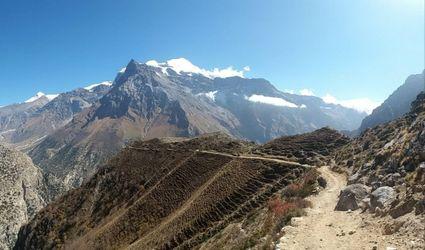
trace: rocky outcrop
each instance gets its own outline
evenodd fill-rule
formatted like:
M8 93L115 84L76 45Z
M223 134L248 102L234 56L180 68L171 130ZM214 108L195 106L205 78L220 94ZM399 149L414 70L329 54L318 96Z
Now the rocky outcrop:
M20 227L33 217L45 204L44 194L45 190L44 182L41 170L34 166L30 158L22 153L15 151L0 145L0 249L11 249L15 242Z

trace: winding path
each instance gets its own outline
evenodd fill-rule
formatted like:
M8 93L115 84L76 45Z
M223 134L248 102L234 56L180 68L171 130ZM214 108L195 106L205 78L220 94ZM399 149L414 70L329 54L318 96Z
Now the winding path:
M357 211L351 212L334 211L340 190L346 185L346 180L344 176L330 170L329 167L322 167L318 169L327 181L327 187L317 195L309 198L313 205L313 208L307 209L307 214L305 217L293 218L291 225L284 227L284 234L276 248L283 250L299 250L308 249L312 250L319 249L347 249L353 250L366 249L370 250L375 248L380 249L392 249L387 247L392 246L391 241L391 236L383 236L380 228L373 223L369 223L370 219L365 215L361 214Z

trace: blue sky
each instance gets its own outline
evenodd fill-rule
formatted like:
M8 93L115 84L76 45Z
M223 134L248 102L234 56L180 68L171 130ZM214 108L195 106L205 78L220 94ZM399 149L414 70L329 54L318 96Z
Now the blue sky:
M203 68L234 66L237 70L249 65L251 70L245 76L266 78L282 90L295 90L308 89L318 96L331 95L339 100L366 98L376 101L382 101L403 82L409 74L420 73L424 68L424 0L296 0L221 0L207 1L191 0L183 1L101 0L79 1L52 0L26 1L0 1L0 105L23 101L38 92L57 93L114 78L115 74L132 58L141 61L153 59L160 61L182 57Z

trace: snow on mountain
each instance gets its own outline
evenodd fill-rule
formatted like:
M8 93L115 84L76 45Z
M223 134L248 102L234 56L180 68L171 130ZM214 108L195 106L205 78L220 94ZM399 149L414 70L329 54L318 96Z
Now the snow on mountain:
M211 79L216 78L224 78L236 76L243 77L245 72L250 71L250 66L245 66L242 71L237 70L230 66L224 69L215 68L212 70L207 70L199 67L193 64L188 60L184 58L178 58L176 59L172 59L165 62L158 62L154 60L147 61L146 64L150 66L160 68L164 74L168 74L166 70L170 69L174 71L178 74L185 73L191 73L200 74Z
M104 82L93 84L86 87L83 89L89 90L87 91L92 91L94 88L102 85L107 86L112 86L112 82L110 81L104 81Z
M51 94L47 95L42 92L39 92L34 96L25 101L25 103L30 103L35 101L39 99L40 98L45 97L50 101L54 99L59 95L57 94Z

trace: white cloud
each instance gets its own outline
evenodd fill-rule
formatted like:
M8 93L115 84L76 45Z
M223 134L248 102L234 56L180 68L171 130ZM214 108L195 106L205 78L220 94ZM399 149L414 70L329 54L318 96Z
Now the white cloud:
M215 101L216 95L219 92L217 91L211 91L209 92L196 94L199 96L205 96L213 101Z
M360 98L345 100L340 100L333 96L329 94L327 94L322 98L325 103L334 104L338 104L345 107L354 109L360 112L364 112L368 114L371 114L373 110L374 109L380 105L380 103L369 99L367 98Z
M286 89L284 91L285 93L294 94L295 94L295 91L294 90Z
M293 108L299 108L296 104L289 102L281 98L265 96L261 95L253 95L249 97L244 97L248 100L252 102L268 104L278 106ZM302 108L304 108L302 104L301 107Z
M314 94L312 90L310 89L303 89L299 91L300 94L304 96L314 96Z
M209 78L218 78L216 77L224 78L231 77L235 76L244 77L244 72L250 71L250 67L246 66L241 70L239 71L230 66L224 69L214 68L213 70L209 70L203 69L193 64L188 60L184 58L176 58L178 59L173 59L166 61L168 62L161 63L154 60L147 61L146 64L153 67L161 68L163 73L167 74L167 69L173 69L176 73L181 74L182 72L189 73L194 73L203 75Z

